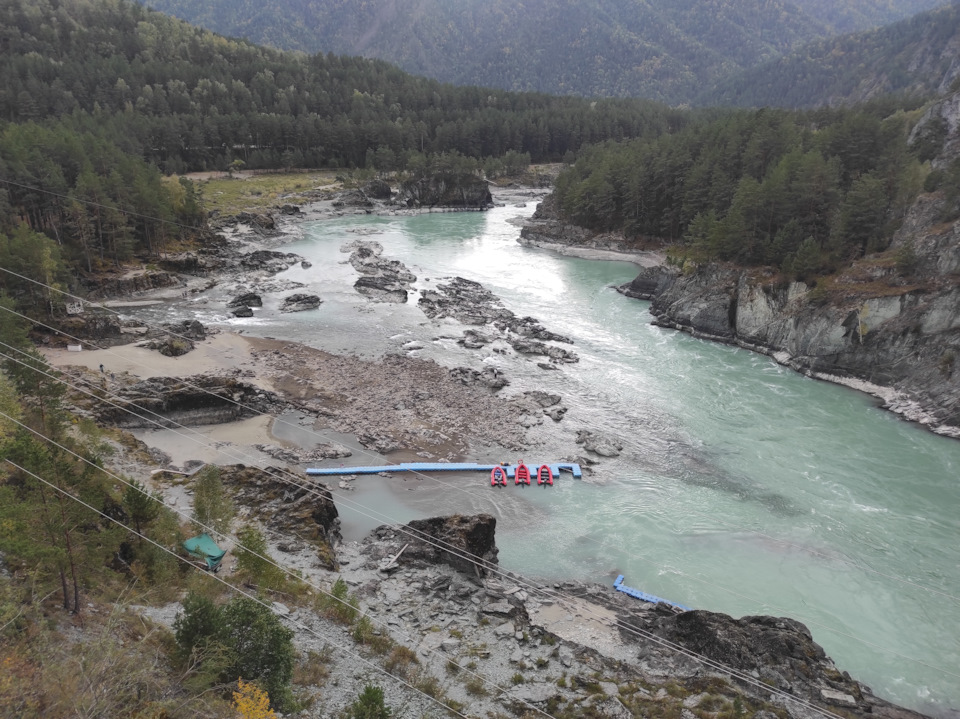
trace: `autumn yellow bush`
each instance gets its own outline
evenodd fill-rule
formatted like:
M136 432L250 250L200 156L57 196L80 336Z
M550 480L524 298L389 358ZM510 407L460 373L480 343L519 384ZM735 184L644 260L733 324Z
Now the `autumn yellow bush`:
M243 719L277 719L276 713L270 709L270 699L267 693L259 688L254 684L238 679L238 691L233 692L234 705Z

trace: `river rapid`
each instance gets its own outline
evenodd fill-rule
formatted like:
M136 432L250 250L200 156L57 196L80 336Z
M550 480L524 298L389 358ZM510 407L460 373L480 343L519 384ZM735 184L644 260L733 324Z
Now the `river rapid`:
M874 399L849 389L805 378L763 356L651 326L647 304L621 296L611 287L634 278L637 268L629 263L573 259L518 245L519 221L534 210L533 202L478 213L425 214L405 217L354 216L304 223L302 238L283 249L305 256L313 266L292 268L280 277L301 282L325 301L317 311L279 315L277 297L264 297L265 305L252 319L232 319L220 303L200 304L187 314L252 335L294 340L329 351L376 357L416 340L425 346L414 353L450 367L496 364L512 382L503 394L539 389L561 394L569 412L558 425L548 418L530 436L539 446L526 460L554 460L583 451L574 444L577 429L592 429L617 439L625 447L619 457L601 460L581 482L563 474L554 488L490 490L488 477L463 475L419 482L371 477L357 479L357 492L337 493L348 539L378 524L444 513L486 511L497 516L501 566L546 580L574 579L609 584L622 573L626 584L691 607L742 615L785 615L804 622L837 665L889 700L930 714L960 716L960 442L934 435L878 408ZM420 291L457 275L480 282L519 315L533 315L550 330L572 337L581 362L543 371L532 357L465 349L455 343L464 328L453 321L429 322L417 306L415 292L406 305L372 303L353 290L356 274L339 247L358 236L382 243L385 257L402 261L416 274ZM518 460L496 448L477 446L472 460ZM350 460L359 465L383 461L358 453ZM163 311L184 316L183 305Z

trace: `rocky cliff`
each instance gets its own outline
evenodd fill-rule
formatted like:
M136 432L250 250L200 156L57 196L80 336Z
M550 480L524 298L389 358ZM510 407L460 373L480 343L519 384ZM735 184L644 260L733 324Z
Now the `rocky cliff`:
M619 289L628 296L653 301L650 309L656 324L768 354L779 362L814 377L836 381L877 395L886 407L941 434L960 438L960 291L960 224L955 220L957 199L943 190L920 195L905 216L887 251L860 259L836 275L812 285L790 281L777 271L713 263L696 265L686 262L682 270L666 265L643 267L636 278ZM918 136L932 122L945 128L933 167L944 172L960 157L960 93L932 107L915 131ZM558 243L594 247L598 240L547 218L527 230L522 242L537 238Z
M944 200L940 194L922 196L912 208L886 256L866 258L850 267L833 281L814 288L800 282L785 282L777 273L752 271L718 264L703 265L682 273L671 267L644 268L635 280L620 289L629 296L652 300L651 310L656 324L685 331L699 337L727 342L773 356L779 362L811 376L837 381L881 397L885 406L942 434L960 437L960 374L955 361L960 348L960 231L955 222L945 226L938 221ZM905 277L890 254L910 244L916 259L912 272Z
M485 180L470 173L439 172L430 177L404 183L399 194L401 201L406 203L408 207L447 207L459 209L487 209L493 206L492 195Z

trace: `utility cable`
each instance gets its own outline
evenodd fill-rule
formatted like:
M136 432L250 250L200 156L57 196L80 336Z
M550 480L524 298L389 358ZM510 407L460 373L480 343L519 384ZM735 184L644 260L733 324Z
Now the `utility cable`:
M2 183L30 191L37 192L103 209L115 211L128 216L148 220L162 224L171 225L186 230L195 232L203 228L185 225L169 219L155 217L125 210L118 207L103 204L71 195L64 194L15 182L11 180L0 178L0 183Z
M382 673L454 714L465 719L469 719L465 715L419 689L401 678L391 674L385 669L368 660L358 653L344 646L331 641L319 634L316 630L290 617L278 614L272 607L258 597L242 590L216 575L202 570L175 552L94 507L56 485L10 460L4 459L11 466L41 482L100 516L122 527L157 548L184 562L202 574L222 583L230 589L262 606L278 617L282 621L288 622L298 629L306 632L344 652L350 654L363 663L377 671ZM541 711L547 717L552 716Z
M626 631L645 636L659 644L663 645L676 651L680 651L691 658L698 659L699 662L707 658L705 658L690 652L680 645L676 645L652 634L631 626L622 624L618 621L617 623L618 627ZM737 670L732 670L724 665L716 664L715 668L724 673L728 674L733 677L750 682L750 679L745 675L737 677ZM421 537L423 541L445 551L453 551L456 555L456 548L448 548L440 547L429 540L431 538ZM566 604L563 600L562 595L543 592L555 600L560 599L562 604ZM534 586L527 583L521 580L517 583L524 584L528 584L528 587L534 592L543 591ZM476 561L478 558L471 555L461 555L460 556L471 561ZM786 693L784 696L794 701L798 701L798 699ZM772 689L766 685L762 685L765 690L769 691ZM402 532L404 528L398 527L394 528ZM491 570L497 573L507 576L505 573ZM510 578L516 581L516 578L512 577ZM929 668L937 669L937 667L931 667ZM909 660L909 657L902 657ZM775 692L778 690L772 690ZM852 638L857 639L857 637Z
M539 587L524 579L517 579L500 570L490 567L480 558L444 541L422 533L397 523L394 519L358 503L353 509L360 515L376 521L384 521L396 531L465 560L485 566L491 573L509 578L534 593L541 593L553 600L563 602L564 596ZM183 425L174 423L176 427L186 430L188 434L175 431L165 424L136 413L131 409L99 396L95 393L102 390L87 382L94 392L84 390L52 374L40 371L0 351L0 356L23 365L90 397L140 418L158 427L172 432L177 436L209 449L214 448L193 435L203 436ZM833 633L853 640L918 665L953 676L960 679L960 674L954 674L941 668L825 624L804 618L807 622ZM287 479L271 472L269 468L259 468L270 477L286 484L291 485L321 499L325 499L324 495L297 478ZM291 572L270 558L262 556L248 549L234 536L220 532L232 540L240 547L287 573ZM234 460L257 461L251 455L240 452L234 454L220 449L222 453ZM137 406L142 411L151 414L169 424L170 420L155 412ZM310 586L322 593L332 596L320 587L304 580ZM735 593L733 594L748 601L756 601L751 597ZM121 477L108 473L112 477L129 486ZM189 521L195 521L178 511L172 510ZM389 629L382 621L374 620L382 626ZM353 502L344 498L343 502L349 505ZM1 342L0 346L16 349ZM375 516L361 510L367 510L380 516ZM199 523L204 529L214 530ZM657 570L662 568L650 562ZM773 605L772 609L784 611ZM118 397L108 393L110 397Z
M869 641L863 638L843 631L835 628L807 618L803 619L813 625L818 626L828 631L854 640L871 647L923 666L938 671L950 674L951 673L940 668L926 663L921 660L899 653L892 649L887 648ZM341 503L352 507L357 513L361 515L377 521L386 521L389 523L395 523L391 526L397 531L413 536L411 533L409 528L397 524L395 520L378 512L375 513L381 516L375 517L365 512L361 511L363 509L370 509L361 504L355 503L351 500L341 497L340 499ZM782 609L759 601L754 598L736 592L727 588L699 579L699 578L684 574L686 576L693 580L726 592L752 603L756 603L762 606L768 606L772 609L783 611ZM660 565L650 561L645 558L634 555L630 555L656 568L661 569ZM414 537L429 544L433 543L433 538L427 538L429 537L426 535ZM451 546L445 548L437 546L439 548L457 555L457 548ZM461 557L471 561L476 562L479 560L482 565L482 560L476 557ZM248 460L253 459L251 456L241 453L240 458L244 458ZM295 486L302 487L304 486L298 478L295 480ZM471 496L477 497L477 495L462 489L458 488L461 491ZM227 452L221 452L234 459L238 458ZM278 477L275 475L270 475L272 476L280 481L289 481ZM241 407L245 406L239 403L234 403ZM960 678L960 675L950 675ZM496 574L499 570L493 570ZM442 542L444 540L434 540ZM533 590L531 584L531 592ZM208 393L208 390L203 390ZM317 436L323 436L318 434L317 434ZM159 417L161 415L155 415ZM417 534L421 534L418 531ZM169 420L164 421L169 422Z
M628 625L624 627L633 630L661 645L678 651L687 657L754 686L811 710L829 719L843 719L838 715L804 700L765 684L746 674L729 668L650 633ZM30 471L7 459L8 464L40 481L98 514L106 518L182 561L186 562L199 571L201 570L171 550L159 544L88 504ZM256 601L269 610L274 611L271 607L261 600L235 587L216 575L205 573L238 592ZM337 648L356 656L367 664L390 676L386 670L373 664L351 650L335 644ZM312 628L297 622L296 625L323 640ZM415 687L394 676L397 680L425 696L429 696ZM538 713L551 717L547 713L535 708ZM293 622L294 620L282 616L280 618ZM465 716L454 710L450 709L460 716ZM433 700L445 707L439 700ZM9 417L1 412L1 416Z
M249 553L284 573L297 579L314 590L346 607L353 607L349 603L305 578L297 576L292 569L283 566L271 557L259 553L245 546L239 538L231 533L217 530L193 518L178 510L167 506L163 501L147 492L142 492L149 498L185 520L194 524L212 534L220 534L234 542L235 546ZM0 416L85 463L109 477L132 489L139 489L125 478L102 467L1 411ZM423 648L444 661L452 663L468 674L502 693L506 693L508 689L459 664L449 657L432 648ZM390 626L383 620L363 614L369 619L390 633ZM518 700L532 710L542 713L533 705L524 700ZM412 643L418 638L405 633L403 637ZM415 642L420 645L425 635ZM0 353L0 357L9 357Z
M910 587L959 602L960 597L898 576L886 573L856 562L848 558L831 555L815 550L805 550L814 555L833 561L839 561L855 568ZM0 266L1 271L54 291L75 300L92 304L87 300ZM687 574L682 574L694 581L713 587L750 601L760 606L767 606L766 602L750 599L731 590ZM7 308L2 308L40 326L79 342L84 341L49 325ZM273 417L274 421L282 426L296 427L321 440L330 441L330 438L315 430L302 428L278 417ZM463 488L433 477L433 481L447 488L464 493L476 499L484 498ZM797 545L748 528L743 530L777 542L785 546L797 547ZM259 411L231 398L221 398L241 408L259 415L268 414ZM153 327L173 337L187 341L191 339L170 329ZM693 513L730 528L731 526L692 509ZM358 453L380 460L380 456L361 448ZM209 390L187 382L187 386L211 395ZM606 549L604 544L593 538L587 536L586 540ZM634 554L627 555L650 565L649 560ZM122 314L109 308L96 305L118 317ZM418 471L409 471L414 475L426 479L426 475ZM91 344L101 350L114 355L110 348L102 348Z
M960 602L960 597L946 592L919 584L908 579L885 573L849 559L811 550L811 553L829 560L844 563L867 573L871 573L913 588ZM745 596L727 588L688 574L680 573L695 582L715 588L762 607L769 606L766 602ZM207 389L185 381L187 386L220 399L258 415L271 416L233 399L219 397ZM79 342L83 340L8 308L0 308L30 321L37 325L56 332ZM282 426L296 427L321 440L330 441L330 438L315 430L302 428L278 417L273 417L274 421ZM482 501L487 499L456 485L451 484L435 477L430 477L433 481L449 489L460 492ZM4 271L66 295L76 299L82 299L1 267L0 271ZM790 543L747 528L745 531L776 541L787 546L797 546ZM634 553L627 553L630 557L654 566L659 566ZM175 337L189 341L189 339L172 331L161 328L165 332ZM358 453L378 459L381 459L374 453L361 449ZM607 548L603 543L588 536L587 540L603 548ZM409 473L424 479L428 478L421 471L412 471ZM109 348L97 348L110 354L116 354ZM706 516L692 509L695 514ZM718 521L723 526L731 527Z

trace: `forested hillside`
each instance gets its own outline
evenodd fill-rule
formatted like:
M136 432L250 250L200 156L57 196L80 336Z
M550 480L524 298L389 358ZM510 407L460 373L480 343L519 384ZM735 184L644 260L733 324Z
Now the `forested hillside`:
M794 3L810 16L828 24L834 33L847 33L890 24L910 16L941 5L947 4L949 0L864 0L849 2L839 2L835 0L793 0Z
M687 102L716 80L782 54L800 44L840 32L879 25L940 4L941 0L859 0L828 4L819 0L684 0L664 4L647 0L524 0L461 0L455 3L432 0L399 3L394 0L267 0L255 3L237 3L232 0L153 0L149 5L227 35L244 37L281 48L363 55L395 62L405 70L453 83L586 96L646 97L676 104Z
M497 158L511 151L540 162L571 156L586 142L659 134L686 121L681 113L641 100L611 100L595 103L579 99L454 87L408 75L385 62L328 55L307 56L260 48L244 41L229 40L123 0L57 0L39 5L27 0L0 0L0 221L9 241L0 245L0 262L12 268L45 257L50 267L61 267L61 257L85 272L105 263L118 264L134 255L157 256L169 242L203 223L197 188L187 180L163 181L162 174L205 169L303 167L375 167L385 171L427 166L430 156ZM36 242L20 222L43 234Z
M720 259L744 265L772 265L797 278L815 278L869 252L885 249L895 227L920 190L929 167L921 164L939 149L938 138L925 136L908 145L908 132L918 116L910 109L886 100L857 108L800 113L778 110L721 113L712 121L693 123L676 134L655 139L608 144L591 149L558 179L555 195L560 217L599 231L620 230L631 236L648 236L674 243L676 256L701 261Z
M812 43L791 54L722 81L699 96L696 104L707 105L805 107L856 103L889 93L933 94L947 92L960 72L956 60L960 31L960 5L953 5L924 13L883 28Z

